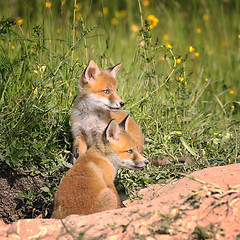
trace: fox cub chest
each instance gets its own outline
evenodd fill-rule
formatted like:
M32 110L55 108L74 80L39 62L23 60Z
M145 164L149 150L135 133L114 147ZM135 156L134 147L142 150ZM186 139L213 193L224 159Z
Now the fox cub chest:
M80 116L82 117L78 119L78 126L82 129L81 134L86 140L88 147L92 145L94 145L93 144L98 136L101 135L105 128L107 124L103 113L94 113L90 112L90 113L83 115Z

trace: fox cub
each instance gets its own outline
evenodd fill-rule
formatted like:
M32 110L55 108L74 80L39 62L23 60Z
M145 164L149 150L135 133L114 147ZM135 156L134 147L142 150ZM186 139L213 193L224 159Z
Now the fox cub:
M107 125L111 119L115 119L118 123L128 115L119 109L124 106L124 103L119 96L117 92L117 82L115 77L122 64L119 64L105 70L101 71L94 61L91 60L80 78L78 86L78 94L71 113L71 127L74 140L73 143L73 156L76 158L87 150L96 140L99 135L101 135ZM139 151L142 151L144 141L141 130L135 121L130 116L129 123L129 133L136 143Z
M93 145L82 155L78 158L74 166L71 168L63 179L56 194L54 204L54 211L51 218L64 218L71 214L75 214L84 215L124 207L115 187L114 181L118 168L126 168L135 170L144 168L149 162L139 153L135 142L128 132L129 122L130 118L127 116L119 125L115 119L111 120L106 128Z

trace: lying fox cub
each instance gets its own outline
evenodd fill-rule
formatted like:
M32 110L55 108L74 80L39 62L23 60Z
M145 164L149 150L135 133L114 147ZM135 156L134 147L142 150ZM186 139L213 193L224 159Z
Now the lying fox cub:
M128 132L129 122L130 119L128 115L119 125L115 119L111 120L103 132L101 136L99 136L94 144L83 154L78 158L75 164L68 172L61 182L55 197L54 211L51 218L64 218L71 214L76 214L83 215L124 207L115 187L114 181L118 168L126 168L135 170L144 168L149 162L139 153L135 142Z
M115 78L116 74L120 68L121 64L115 66L102 71L100 71L98 66L91 60L80 78L78 86L78 93L75 104L72 109L71 118L71 127L74 140L73 145L73 156L76 158L87 150L96 140L99 135L101 135L107 125L111 119L115 119L118 123L128 115L119 109L125 104L118 95L117 90L117 82ZM142 151L144 141L141 130L135 121L130 116L129 123L129 133L136 143L139 151Z

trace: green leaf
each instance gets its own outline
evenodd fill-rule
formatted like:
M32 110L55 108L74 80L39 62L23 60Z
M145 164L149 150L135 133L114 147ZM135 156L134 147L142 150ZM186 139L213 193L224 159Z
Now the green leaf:
M71 163L65 161L63 162L63 166L64 166L70 169L70 167L71 169L73 165Z
M20 158L25 155L25 150L23 150L19 152L18 157L19 158Z
M180 139L184 147L195 157L197 156L197 155L194 149L191 147L189 145L183 137L180 137Z
M20 192L18 192L19 197L24 198L28 198L28 195L24 193Z
M41 190L48 193L50 192L50 189L47 187L41 187Z

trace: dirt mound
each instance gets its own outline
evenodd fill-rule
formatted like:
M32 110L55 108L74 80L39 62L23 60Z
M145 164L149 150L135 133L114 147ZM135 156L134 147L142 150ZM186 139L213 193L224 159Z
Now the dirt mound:
M62 221L51 219L33 219L21 220L6 226L0 227L0 239L71 239L96 237L98 239L187 239L240 239L240 164L235 164L226 166L209 168L195 172L188 176L164 186L158 185L153 185L138 192L139 199L132 201L126 201L127 208L104 212L86 216L71 215Z
M32 178L25 174L15 172L10 167L5 169L0 169L0 190L1 188L0 195L0 216L6 223L10 223L23 218L31 218L32 209L28 209L26 206L26 201L19 196L19 193L23 193L28 194L30 189L35 192L39 191L41 181L39 177ZM31 198L30 194L28 198Z

